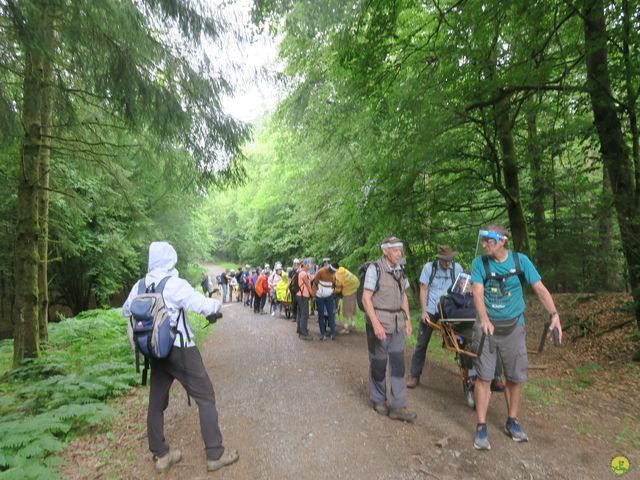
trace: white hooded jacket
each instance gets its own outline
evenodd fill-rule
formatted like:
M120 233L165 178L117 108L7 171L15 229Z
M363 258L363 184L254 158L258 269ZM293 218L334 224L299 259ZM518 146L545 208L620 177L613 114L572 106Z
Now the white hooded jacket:
M197 291L185 280L178 277L178 271L174 268L177 262L177 254L174 248L167 242L152 242L149 247L148 273L145 277L145 285L147 289L152 283L158 285L162 279L168 276L171 277L166 283L162 294L173 326L177 322L180 309L184 309L188 336L181 318L178 324L178 329L182 334L186 347L195 346L193 331L186 316L186 311L192 311L206 316L218 312L221 308L221 304L215 299L206 297ZM133 287L122 308L123 316L129 318L131 314L130 307L132 301L138 294L139 280ZM174 346L179 347L181 342L180 335L175 338Z

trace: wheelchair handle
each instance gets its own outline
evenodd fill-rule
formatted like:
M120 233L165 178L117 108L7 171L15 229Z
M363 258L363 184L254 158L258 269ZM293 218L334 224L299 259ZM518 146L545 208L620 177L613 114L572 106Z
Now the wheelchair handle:
M483 331L479 344L477 354L476 352L477 357L480 357L481 354L483 349L486 337L486 335Z
M538 352L541 353L544 349L545 344L547 336L549 332L550 322L545 322L538 349ZM553 343L555 347L560 347L559 333L558 328L554 327L552 331Z

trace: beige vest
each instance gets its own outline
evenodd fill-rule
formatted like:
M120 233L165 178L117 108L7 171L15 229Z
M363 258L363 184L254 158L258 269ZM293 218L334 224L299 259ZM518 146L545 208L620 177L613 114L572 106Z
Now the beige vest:
M380 273L378 290L372 295L372 302L378 319L382 325L386 333L392 333L403 329L406 316L402 308L402 303L404 292L403 287L405 278L403 273L399 281L395 279L392 271L384 260L382 258L376 262L378 264Z

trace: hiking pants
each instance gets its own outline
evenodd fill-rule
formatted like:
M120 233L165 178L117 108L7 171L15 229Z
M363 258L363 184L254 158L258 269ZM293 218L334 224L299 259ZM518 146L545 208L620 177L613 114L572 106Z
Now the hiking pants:
M297 333L306 337L309 333L308 329L309 309L309 297L298 295L296 296L297 312Z
M206 460L218 460L223 454L222 435L218 425L218 414L215 403L215 395L212 384L204 366L200 353L196 347L181 348L173 347L168 358L154 360L151 367L149 401L147 419L147 426L149 449L155 457L164 456L169 450L169 445L164 438L164 412L168 406L170 386L176 378L198 406L201 433L205 447Z
M404 377L405 369L404 364L405 330L402 326L391 334L387 333L385 341L381 341L376 337L372 326L367 321L366 328L370 364L369 373L369 382L370 398L374 405L382 404L386 401L388 408L399 409L406 407L406 386ZM387 363L389 363L390 369L391 398L387 400L386 389L386 381Z
M268 292L263 292L260 303L260 312L264 312L264 309L265 307L268 294Z
M333 294L328 297L323 298L319 297L316 297L316 301L318 316L318 320L321 337L326 337L326 320L327 316L330 330L330 335L333 339L335 336L335 304Z
M433 328L420 319L418 333L414 352L412 357L410 371L410 375L415 378L419 379L422 373L425 362L427 349L431 337L433 332ZM435 314L428 313L430 318L436 318Z

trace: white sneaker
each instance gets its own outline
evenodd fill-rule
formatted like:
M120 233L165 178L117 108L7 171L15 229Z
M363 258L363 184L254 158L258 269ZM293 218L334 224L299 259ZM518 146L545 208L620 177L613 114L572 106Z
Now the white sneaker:
M275 312L272 312L271 315L272 317L275 316Z

